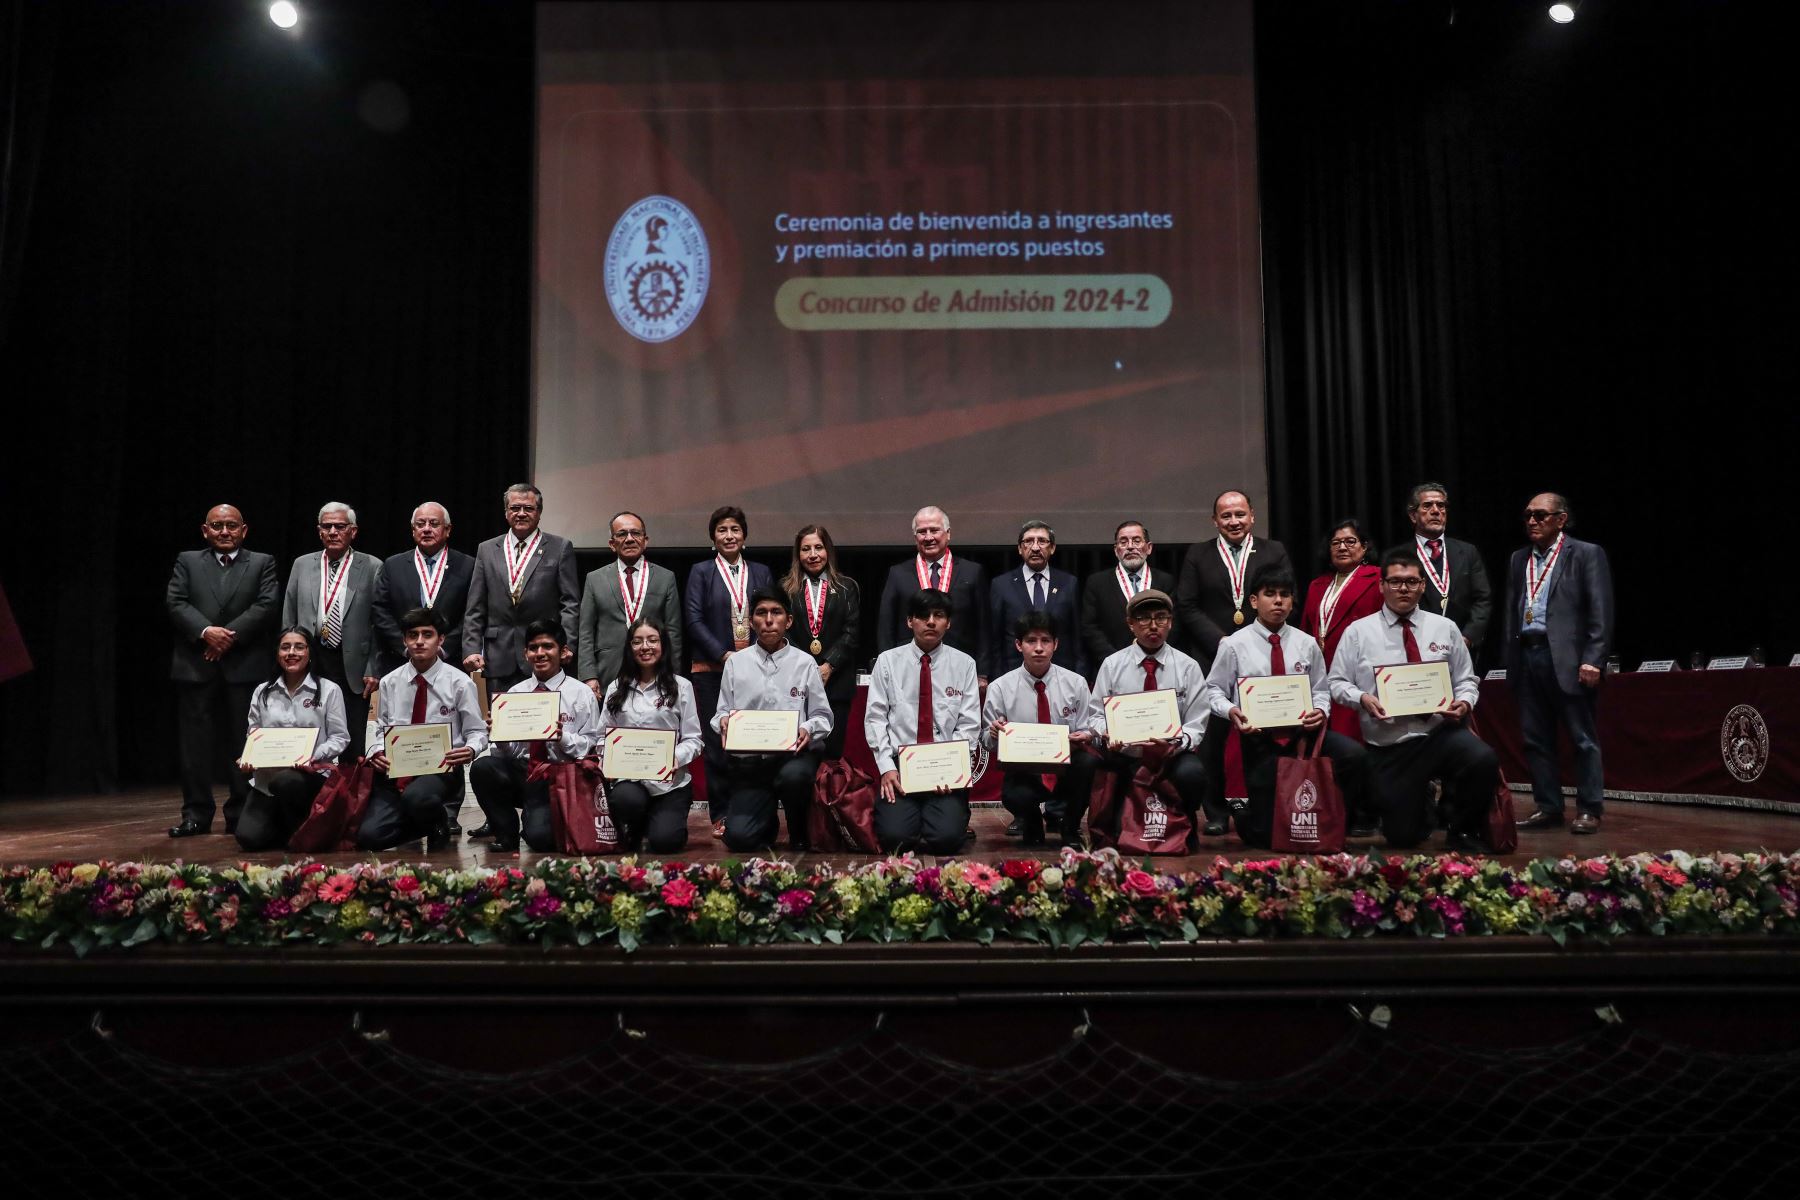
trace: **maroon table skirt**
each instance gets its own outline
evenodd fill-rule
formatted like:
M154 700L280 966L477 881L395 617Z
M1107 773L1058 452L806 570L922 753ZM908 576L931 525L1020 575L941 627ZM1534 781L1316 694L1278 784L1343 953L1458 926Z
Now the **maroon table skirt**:
M1780 801L1800 805L1800 669L1779 668L1613 675L1603 680L1598 709L1605 787L1612 791L1736 800ZM1496 748L1510 783L1529 782L1516 704L1507 680L1483 680L1477 718L1483 738ZM1564 786L1575 782L1566 737L1560 739Z

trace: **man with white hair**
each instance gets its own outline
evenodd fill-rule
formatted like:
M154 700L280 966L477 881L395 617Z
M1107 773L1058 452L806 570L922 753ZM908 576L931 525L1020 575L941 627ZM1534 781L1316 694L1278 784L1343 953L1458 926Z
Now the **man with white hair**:
M358 530L356 512L344 502L332 501L321 506L316 522L322 551L297 557L289 574L283 604L282 627L301 626L313 637L315 649L311 670L315 676L333 681L343 691L348 726L359 734L367 718L368 701L383 673L372 619L381 563L372 555L352 549Z
M908 602L919 590L936 590L949 594L955 613L967 618L952 623L943 643L972 656L978 664L985 663L988 637L984 616L988 610L987 580L979 564L956 557L951 550L951 524L949 516L936 506L925 506L914 515L911 525L917 553L913 558L894 565L889 571L882 594L876 631L876 651L883 651L913 640L905 621Z
M474 568L474 558L447 545L452 531L451 517L443 505L428 500L413 509L409 527L416 548L390 557L381 564L373 615L381 653L383 674L408 662L400 622L402 615L419 606L435 609L448 623L441 659L460 670L462 658L462 624ZM361 732L353 725L353 745Z

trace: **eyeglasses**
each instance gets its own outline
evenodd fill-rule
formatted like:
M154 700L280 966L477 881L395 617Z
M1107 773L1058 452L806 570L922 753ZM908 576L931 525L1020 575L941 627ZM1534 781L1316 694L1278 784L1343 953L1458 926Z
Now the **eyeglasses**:
M213 521L206 523L206 527L216 532L236 531L243 528L243 523L236 521Z
M1115 545L1121 547L1141 547L1148 544L1148 539L1144 537L1123 536L1116 539Z
M622 542L643 540L646 534L641 530L626 529L628 530L615 531L612 535L612 540Z
M524 514L529 514L538 511L538 506L534 504L519 504L517 505L508 505L505 510L507 515Z
M352 527L347 522L322 522L318 524L318 529L322 532L343 532Z
M1358 538L1351 537L1334 539L1329 542L1329 547L1334 549L1339 548L1355 548L1360 547L1365 544Z
M1168 624L1172 622L1172 614L1165 610L1146 613L1139 613L1129 618L1130 622L1147 625L1155 625Z
M1022 546L1048 547L1054 544L1048 538L1036 537L1034 538L1026 538L1020 540L1019 545Z
M1524 511L1524 519L1528 522L1548 522L1554 517L1566 515L1562 510L1554 510L1529 509Z
M1418 578L1383 578L1383 586L1399 591L1417 590L1423 588L1425 580Z

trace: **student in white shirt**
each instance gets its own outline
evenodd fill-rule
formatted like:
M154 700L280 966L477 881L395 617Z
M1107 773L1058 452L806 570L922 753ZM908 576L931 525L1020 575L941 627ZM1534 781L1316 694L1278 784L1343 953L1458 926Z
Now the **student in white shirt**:
M881 772L879 801L874 810L875 835L884 850L893 853L916 849L935 855L955 854L966 840L969 815L968 790L941 787L934 792L902 793L897 761L901 748L917 743L961 740L972 744L980 729L978 669L972 656L943 643L952 619L951 596L938 589L921 589L908 598L906 623L913 640L880 653L873 667L865 717L865 735ZM968 619L980 621L979 610Z
M1465 722L1479 696L1479 682L1473 670L1466 640L1452 621L1418 607L1425 583L1422 563L1410 546L1388 551L1381 561L1383 608L1351 624L1340 640L1329 678L1332 701L1359 707L1382 829L1389 844L1406 849L1427 840L1434 826L1429 787L1434 777L1442 782L1448 849L1469 853L1488 853L1485 816L1497 783L1498 761L1494 751L1466 728ZM1385 665L1427 661L1448 661L1454 699L1443 713L1389 717L1377 696L1376 669Z
M453 798L462 769L487 747L487 727L470 677L440 658L448 624L434 608L415 608L402 615L401 628L409 662L384 676L377 690L377 720L369 727L366 751L368 762L379 772L372 784L367 811L356 840L362 850L383 850L424 837L431 853L448 848L451 831L450 813L445 804ZM402 791L387 774L390 764L385 753L386 735L393 727L425 723L448 723L452 748L444 760L447 772L407 778Z
M814 657L789 643L786 636L792 624L791 604L783 591L773 586L755 591L748 601L754 644L725 661L717 709L711 723L723 740L732 719L742 710L794 710L801 716L796 743L791 753L727 753L726 777L720 781L727 793L724 842L734 852L758 851L772 846L777 832L777 801L787 820L790 847L805 850L807 822L820 750L832 731L832 713Z
M1050 613L1034 609L1019 616L1011 633L1022 664L991 682L986 694L982 718L984 743L997 749L999 736L1009 723L1056 724L1070 727L1070 763L1059 772L1048 774L1027 764L1006 769L1001 788L1002 804L1018 819L1026 847L1044 845L1046 816L1058 821L1063 842L1071 844L1078 840L1081 818L1088 806L1093 775L1101 760L1087 749L1093 737L1087 726L1091 696L1082 676L1053 662L1059 643Z
M1343 795L1350 836L1371 837L1375 831L1367 800L1367 759L1356 740L1325 730L1331 708L1323 652L1318 640L1288 623L1294 605L1296 582L1285 562L1258 570L1251 580L1249 600L1257 620L1221 641L1205 684L1208 705L1215 718L1227 719L1238 732L1248 802L1235 818L1239 835L1247 846L1267 848L1271 843L1277 761L1310 748L1301 735L1323 736L1322 752L1333 761L1333 774ZM1274 675L1307 675L1312 703L1297 729L1265 730L1255 727L1240 706L1240 686L1244 680Z
M241 759L237 765L244 774L251 776L251 790L234 832L244 850L270 850L282 847L304 820L337 759L350 743L343 692L336 684L311 673L312 639L305 629L296 625L281 630L276 653L278 672L254 690L248 712L248 733L261 728L317 728L314 748L288 768L257 771Z
M1173 784L1190 819L1209 802L1206 769L1197 751L1202 744L1210 713L1204 699L1204 674L1197 661L1166 643L1173 627L1174 605L1169 595L1160 589L1148 588L1136 593L1126 605L1127 625L1135 641L1104 660L1095 680L1089 725L1093 733L1104 737L1106 730L1104 701L1112 696L1156 690L1174 690L1181 724L1175 737L1150 743L1170 754L1165 777ZM1143 747L1107 740L1106 767L1128 778L1140 764ZM1220 837L1227 831L1227 809L1207 809L1206 834ZM1188 845L1190 852L1198 846L1197 831L1189 833Z
M648 617L639 617L626 632L624 646L600 710L600 730L603 746L605 733L614 728L666 729L678 733L670 779L664 780L608 780L606 784L611 814L627 849L634 851L645 845L654 854L668 854L682 851L688 840L687 819L692 796L688 766L703 753L702 727L691 682L676 675L662 625Z
M508 693L554 692L558 694L558 725L546 739L523 742L494 742L492 753L472 764L469 780L494 839L486 848L497 853L517 853L521 835L532 850L542 853L555 850L548 779L529 780L530 764L540 761L563 763L580 760L592 752L599 739L598 705L589 687L564 673L562 654L568 637L560 622L540 619L526 625L524 655L531 676L508 689Z

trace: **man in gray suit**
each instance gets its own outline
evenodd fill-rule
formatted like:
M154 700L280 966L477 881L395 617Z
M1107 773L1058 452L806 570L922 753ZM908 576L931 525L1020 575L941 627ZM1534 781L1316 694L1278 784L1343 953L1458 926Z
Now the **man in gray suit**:
M622 654L627 628L639 617L651 618L664 629L666 658L673 664L680 664L682 616L676 578L670 570L647 562L645 555L649 542L646 523L636 514L625 510L611 520L609 542L617 559L587 575L580 607L579 675L593 690L597 699L602 699Z
M1578 835L1598 832L1603 804L1603 767L1597 727L1597 697L1613 636L1614 602L1608 557L1599 546L1566 535L1573 519L1564 496L1547 492L1533 497L1524 513L1529 546L1513 553L1509 573L1509 596L1505 615L1507 680L1517 702L1523 743L1532 778L1535 811L1518 822L1522 829L1561 827L1565 817L1557 750L1557 724L1569 733L1576 765L1577 816L1569 828Z
M166 592L166 607L177 635L170 668L176 691L183 801L181 822L167 831L173 839L208 833L215 806L211 787L221 772L231 781L225 811L226 833L232 833L248 794L248 779L233 766L245 736L248 708L254 687L273 672L270 638L278 606L278 579L273 556L241 549L248 527L236 507L225 503L208 510L201 531L210 548L179 553Z
M485 671L490 695L501 693L530 673L523 657L525 627L535 620L552 620L562 625L570 643L562 650L565 665L573 661L578 643L579 591L574 548L566 539L539 529L543 508L542 491L528 482L507 487L503 504L509 531L479 544L463 624L464 668Z
M328 501L318 512L317 527L323 551L298 557L291 568L283 601L282 628L299 625L315 636L314 674L336 683L343 692L352 747L360 746L367 719L368 701L383 675L372 613L381 563L372 555L352 549L358 532L356 513L347 504ZM354 759L355 749L346 749L342 761Z

